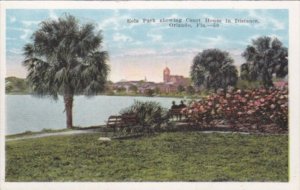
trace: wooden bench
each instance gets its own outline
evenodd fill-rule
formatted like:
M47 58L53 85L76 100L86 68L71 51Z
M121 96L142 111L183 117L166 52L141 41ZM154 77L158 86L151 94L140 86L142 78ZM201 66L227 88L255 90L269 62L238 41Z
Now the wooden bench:
M137 125L138 124L138 120L136 116L137 115L131 114L126 114L122 115L113 115L108 118L106 126L108 128L113 128L115 133L117 128L121 129L124 128Z
M173 118L176 117L174 118L180 121L184 115L183 115L181 111L182 111L182 108L174 108L169 110L169 113L172 119Z
M107 121L106 127L109 128L113 128L115 132L116 127L117 128L120 128L122 125L122 117L117 115L112 115L111 117L110 115Z

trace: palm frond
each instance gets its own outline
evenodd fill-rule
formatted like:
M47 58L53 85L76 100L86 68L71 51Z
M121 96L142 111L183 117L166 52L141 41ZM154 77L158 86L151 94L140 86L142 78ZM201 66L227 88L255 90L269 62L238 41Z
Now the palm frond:
M78 20L73 16L66 14L57 20L48 20L44 21L39 25L39 29L32 35L32 43L26 44L23 49L25 58L23 63L28 71L27 79L32 86L33 91L36 95L43 96L53 96L55 99L59 94L63 94L66 92L73 94L85 94L89 95L98 93L103 91L104 87L109 71L109 66L107 65L108 53L104 51L99 51L102 43L102 36L100 31L96 33L94 24L85 24L81 26Z

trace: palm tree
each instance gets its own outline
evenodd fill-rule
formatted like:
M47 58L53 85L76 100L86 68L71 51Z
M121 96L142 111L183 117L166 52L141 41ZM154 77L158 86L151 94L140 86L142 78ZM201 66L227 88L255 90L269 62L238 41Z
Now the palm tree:
M65 107L67 128L73 128L72 112L74 95L84 94L85 95L94 95L104 90L105 85L109 70L109 67L106 63L108 59L108 53L104 51L100 51L103 39L100 31L95 33L95 26L91 24L80 25L78 20L73 16L69 15L65 15L57 20L48 20L42 22L32 36L32 43L29 43L24 46L24 53L25 59L23 63L28 71L27 79L31 87L34 94L41 97L51 97L57 100L59 95L63 96Z
M227 65L223 65L220 70L220 76L222 80L221 84L222 84L225 94L227 93L227 87L230 86L235 86L237 82L238 78L238 72L235 66L234 65L226 64Z
M256 39L252 40L252 45L247 46L245 50L242 55L246 60L247 62L241 66L241 76L248 80L261 80L265 88L272 87L273 85L272 78L274 74L277 78L284 78L288 73L288 48L284 47L281 41L276 38L266 37L268 36L263 36Z
M233 60L228 52L217 49L206 49L196 55L194 59L192 64L190 74L193 82L197 87L202 85L209 89L214 89L215 91L219 88L227 89L227 86L235 85L237 78L237 70L233 64Z

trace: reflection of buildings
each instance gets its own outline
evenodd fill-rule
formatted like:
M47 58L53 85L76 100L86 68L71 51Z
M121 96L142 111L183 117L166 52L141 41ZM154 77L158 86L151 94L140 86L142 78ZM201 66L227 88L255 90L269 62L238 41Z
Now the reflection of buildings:
M177 92L178 86L181 86L180 85L184 88L188 86L189 84L189 79L182 76L176 75L171 75L170 69L167 66L163 71L163 82L157 83L153 82L149 82L145 80L143 81L123 81L117 82L112 84L111 88L115 91L122 90L127 92L128 93L136 92L139 93L144 94L147 90L151 89L155 92L160 91L158 92L164 93Z

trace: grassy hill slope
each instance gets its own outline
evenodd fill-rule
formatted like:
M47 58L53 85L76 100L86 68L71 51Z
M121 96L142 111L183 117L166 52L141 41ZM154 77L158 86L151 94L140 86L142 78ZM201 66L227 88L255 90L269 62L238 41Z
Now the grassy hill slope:
M204 133L198 132L173 132L171 133L163 133L153 136L134 139L106 141L98 141L99 134L86 134L70 136L58 136L6 142L6 181L275 181L288 182L288 135L256 135Z

